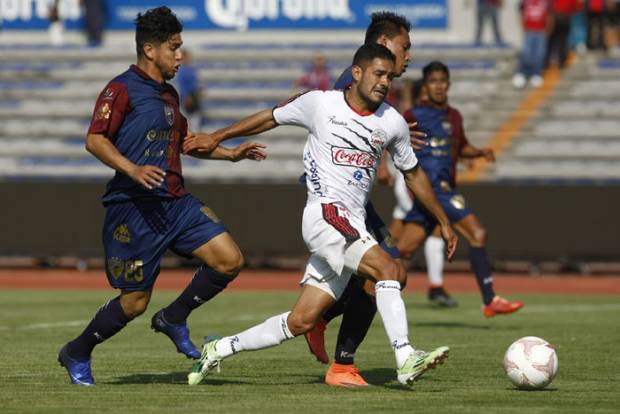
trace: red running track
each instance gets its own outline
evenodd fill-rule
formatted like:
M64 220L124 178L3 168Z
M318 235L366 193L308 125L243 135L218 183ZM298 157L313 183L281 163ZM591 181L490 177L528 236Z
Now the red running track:
M526 275L504 274L500 273L494 275L495 289L502 294L517 292L530 293L587 294L599 294L620 295L620 277L594 276L588 277L560 275L546 275L535 277ZM90 270L82 272L73 270L9 269L0 269L0 289L93 289L104 290L111 289L102 270ZM244 270L228 288L236 290L297 290L301 272L285 271ZM185 287L193 273L191 269L185 270L163 270L155 285L155 290L180 290ZM478 288L473 275L468 273L448 273L445 278L445 286L449 291L460 292L477 292ZM424 276L418 273L410 276L407 291L427 291L428 284Z

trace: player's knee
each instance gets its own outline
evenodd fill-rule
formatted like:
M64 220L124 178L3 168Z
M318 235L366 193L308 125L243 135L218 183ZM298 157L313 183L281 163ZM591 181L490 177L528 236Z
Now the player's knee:
M314 328L316 324L318 319L318 314L317 316L305 314L293 311L290 314L287 321L289 329L292 334L296 336L304 334L308 332Z
M399 280L399 265L397 261L391 258L385 260L377 267L375 275L371 275L377 280Z
M219 261L218 263L213 266L213 269L219 273L224 274L233 278L239 273L245 264L243 256L240 252L237 252L228 256L223 260Z
M133 294L130 296L126 296L121 298L121 304L123 311L127 317L133 319L139 316L145 312L147 308L151 296L146 293L142 295L138 294Z
M487 241L487 232L485 228L483 227L479 227L474 230L474 231L472 235L472 244L476 247L481 247L485 245Z

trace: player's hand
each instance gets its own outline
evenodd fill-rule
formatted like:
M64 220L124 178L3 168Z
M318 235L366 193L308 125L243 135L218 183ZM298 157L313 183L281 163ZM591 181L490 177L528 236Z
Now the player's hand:
M452 229L450 225L442 225L440 227L441 235L446 243L446 252L448 261L452 261L452 259L455 253L458 242L458 238Z
M413 122L408 124L410 135L410 141L412 146L415 151L420 150L429 145L428 141L426 140L427 134L423 132L416 130L418 122Z
M250 142L246 142L232 149L232 154L231 161L236 162L241 160L246 159L257 161L261 161L265 159L267 155L265 149L266 145L258 143Z
M482 157L484 157L487 161L492 162L494 163L496 160L494 150L490 148L483 148L482 150L481 148Z
M200 134L188 133L183 142L183 151L186 155L193 151L208 153L212 152L219 144L219 140L215 136L214 134Z
M130 178L147 189L152 190L153 188L161 186L164 180L166 174L163 170L158 167L153 165L149 165L139 166L136 165L129 173Z

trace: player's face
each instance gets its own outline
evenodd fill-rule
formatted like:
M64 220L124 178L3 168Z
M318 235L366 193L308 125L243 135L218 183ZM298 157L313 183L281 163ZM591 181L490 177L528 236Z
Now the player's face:
M175 76L180 67L182 58L181 46L183 42L180 34L173 34L167 41L162 43L155 48L156 52L154 58L154 62L160 71L164 80L170 80Z
M431 72L425 82L426 87L428 95L428 99L433 103L438 105L442 105L446 103L448 99L448 91L450 84L448 76L444 71L439 70L437 71Z
M402 75L406 71L408 64L411 60L411 43L409 33L402 27L400 34L390 40L386 37L382 37L379 43L382 44L390 50L396 56L395 71L395 76L398 77Z
M357 89L358 93L362 99L368 103L370 107L375 107L379 105L384 101L395 75L393 62L386 59L375 58L373 61L368 63L361 71L361 77Z

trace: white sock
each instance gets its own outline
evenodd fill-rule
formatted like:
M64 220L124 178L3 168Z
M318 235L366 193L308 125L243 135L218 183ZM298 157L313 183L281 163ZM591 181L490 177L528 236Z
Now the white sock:
M424 250L426 260L428 279L431 286L443 286L443 274L444 256L445 242L441 237L431 236L426 239Z
M216 350L219 356L225 358L241 351L249 351L262 349L272 347L278 345L284 341L295 337L290 331L286 322L291 311L271 317L262 323L233 336L224 337L216 343Z
M407 358L413 351L408 339L408 327L405 307L401 296L400 283L394 280L378 281L375 286L376 296L376 302L378 311L381 316L386 332L395 354L397 368L400 369L404 364Z

